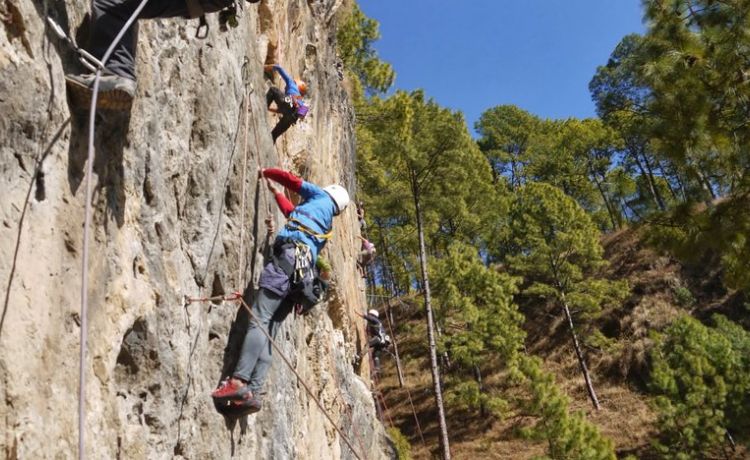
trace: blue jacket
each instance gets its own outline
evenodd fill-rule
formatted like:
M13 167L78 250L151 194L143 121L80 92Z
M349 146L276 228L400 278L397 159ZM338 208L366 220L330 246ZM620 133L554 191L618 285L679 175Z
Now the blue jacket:
M296 219L306 227L320 234L326 234L332 230L332 224L336 205L330 195L321 188L304 180L298 193L303 199L290 214L289 218ZM295 224L291 221L278 232L277 239L289 239L301 242L310 247L313 265L316 261L319 253L325 245L327 240L315 237L299 230L294 230Z
M285 91L286 96L295 96L302 97L301 93L294 79L290 77L280 65L277 64L272 67L277 71L284 81L286 86Z

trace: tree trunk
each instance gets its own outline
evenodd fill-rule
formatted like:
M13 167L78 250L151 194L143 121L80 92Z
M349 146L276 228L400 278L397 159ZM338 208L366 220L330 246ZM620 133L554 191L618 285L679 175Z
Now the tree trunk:
M441 355L441 359L444 370L448 370L451 366L451 362L447 350L444 350ZM443 332L438 321L434 321L436 333L436 338L438 339L442 338Z
M613 231L617 230L621 227L620 222L615 216L615 210L607 196L603 188L602 184L593 173L592 178L604 202L610 218L612 226Z
M657 203L661 211L665 211L666 207L665 203L656 183L653 173L652 168L648 159L648 155L644 152L642 152L643 157L646 168L648 175L648 179L650 186L653 190L654 195L657 201Z
M395 324L392 317L392 306L389 304L387 304L386 315L385 314L393 346L397 370L397 374L400 388L403 388L405 384L401 365L397 342L394 334Z
M706 204L710 206L713 200L717 198L716 194L713 189L713 187L709 180L701 171L696 168L695 171L701 186L704 190L710 197L710 199L705 200Z
M660 199L660 195L658 194L656 186L652 176L645 168L639 157L639 153L636 149L635 151L631 151L631 155L635 162L638 168L640 173L645 177L647 182L649 191L654 202L659 206L662 211L665 210L663 203Z
M679 198L676 192L672 183L671 177L668 173L661 161L657 159L656 166L659 170L664 178L668 188L672 197L675 201L679 201Z
M422 217L419 197L419 193L416 182L413 179L412 184L415 207L419 245L419 255L421 270L426 315L431 368L433 381L435 402L437 408L440 433L440 443L443 460L450 460L449 440L442 397L439 369L437 355L433 316L431 301L431 295L427 270L427 257L425 247L424 234L422 224Z
M596 410L600 410L600 405L591 380L578 340L575 330L571 314L563 292L562 299L563 309L568 322L570 331L578 361L584 378L589 396L593 405Z
M478 365L474 363L473 369L474 377L478 385L480 395L484 393L483 388L481 371ZM486 408L483 400L480 404L480 416L485 418L486 414Z

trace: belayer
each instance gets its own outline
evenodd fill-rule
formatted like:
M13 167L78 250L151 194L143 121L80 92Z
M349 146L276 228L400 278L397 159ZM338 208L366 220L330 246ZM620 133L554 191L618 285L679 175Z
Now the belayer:
M261 175L278 183L301 196L302 200L295 208L281 193L275 193L278 204L288 218L286 225L278 232L274 243L272 260L264 267L259 280L259 289L253 303L253 287L251 282L246 288L243 298L248 305L252 305L252 317L244 337L238 361L231 374L212 394L216 403L230 407L233 414L239 415L257 412L261 407L260 394L272 362L272 345L260 328L265 329L269 336L275 337L281 324L296 305L300 305L303 313L320 300L320 286L316 286L315 265L321 251L332 234L333 218L344 210L349 202L348 192L341 185L331 185L321 188L286 171L275 169L262 169Z
M135 65L138 31L137 20L126 32L115 48L100 78L97 107L112 110L128 110L136 91L136 80ZM93 0L89 50L94 57L101 60L114 39L140 4L140 0ZM172 17L195 18L201 17L201 27L207 27L202 15L236 7L235 0L150 0L139 14L137 19L174 18ZM79 99L81 104L87 103L91 99L95 74L83 74L81 75L66 75L67 86ZM251 3L256 3L260 0L245 0Z
M286 84L283 93L279 88L272 86L268 91L266 95L267 105L270 111L281 114L282 117L273 129L272 134L273 142L299 120L304 119L309 111L309 107L304 102L303 98L307 93L307 86L304 81L292 79L280 65L277 64L273 65L268 65L264 67L265 72L270 73L274 71L278 72ZM271 109L271 103L275 103L276 107Z

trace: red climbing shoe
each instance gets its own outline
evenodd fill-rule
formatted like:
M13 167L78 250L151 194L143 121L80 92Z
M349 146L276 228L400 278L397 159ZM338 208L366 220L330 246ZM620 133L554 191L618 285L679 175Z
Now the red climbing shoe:
M233 378L229 378L221 383L219 387L212 392L212 397L217 400L243 400L248 394L251 399L252 395L248 386L237 379Z
M259 400L253 397L252 392L247 392L243 398L239 400L233 400L229 403L232 410L239 412L243 415L248 415L257 412L261 410L261 404Z

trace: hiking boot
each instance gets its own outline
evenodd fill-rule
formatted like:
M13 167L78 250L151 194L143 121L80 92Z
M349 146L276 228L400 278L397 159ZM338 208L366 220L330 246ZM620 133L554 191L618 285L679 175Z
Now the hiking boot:
M222 401L231 400L244 400L248 394L250 398L252 398L252 394L248 386L237 379L229 378L221 383L219 387L212 392L211 396L216 400Z
M110 73L101 75L99 83L97 102L97 108L107 110L124 111L129 110L136 91L136 82L131 79ZM76 106L80 108L87 108L90 106L94 83L95 78L95 74L85 74L83 75L67 75L65 76L67 86L71 92L71 97Z

